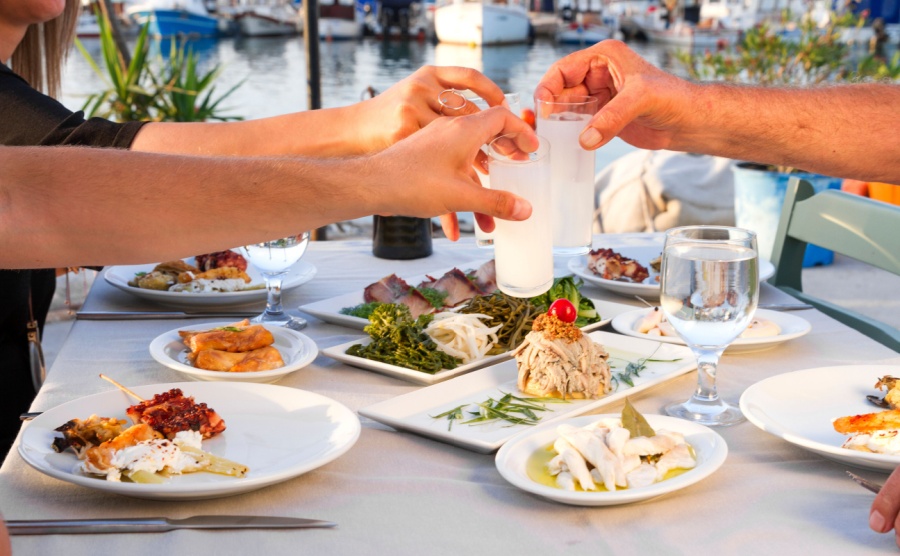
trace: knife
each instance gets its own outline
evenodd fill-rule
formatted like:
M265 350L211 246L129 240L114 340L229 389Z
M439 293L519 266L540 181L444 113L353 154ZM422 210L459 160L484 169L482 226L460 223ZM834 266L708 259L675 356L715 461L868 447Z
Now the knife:
M791 311L812 309L814 308L812 305L803 303L788 303L786 304L764 304L758 305L758 309L765 309L777 311Z
M7 520L6 525L11 535L83 534L130 533L145 533L166 532L178 529L281 529L304 528L325 528L336 527L336 523L327 521L299 518L282 517L214 515L210 516L197 516L184 519L169 519L164 517L66 520Z
M179 319L202 318L243 318L256 316L258 312L241 311L225 312L194 312L172 311L123 311L119 312L111 311L80 311L75 314L76 320L136 320L159 319Z

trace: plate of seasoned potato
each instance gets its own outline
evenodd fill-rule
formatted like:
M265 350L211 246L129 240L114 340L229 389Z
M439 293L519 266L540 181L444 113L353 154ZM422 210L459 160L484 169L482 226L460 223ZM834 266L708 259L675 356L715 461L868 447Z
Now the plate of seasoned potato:
M173 329L157 337L150 345L150 354L158 362L195 380L205 381L276 382L286 375L299 370L313 361L318 353L316 343L304 334L282 327L256 324L245 321L209 323L194 327Z

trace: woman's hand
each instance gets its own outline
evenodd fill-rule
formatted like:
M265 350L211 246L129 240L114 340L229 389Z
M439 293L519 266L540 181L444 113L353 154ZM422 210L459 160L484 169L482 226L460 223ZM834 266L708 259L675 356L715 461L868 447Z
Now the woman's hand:
M425 66L377 96L354 105L355 132L359 134L362 149L366 152L376 152L384 149L418 131L442 116L474 114L479 109L468 101L457 110L443 109L439 99L441 92L449 89L470 90L487 101L491 107L504 103L504 95L499 87L478 71L470 68ZM444 102L450 104L459 98L447 93Z

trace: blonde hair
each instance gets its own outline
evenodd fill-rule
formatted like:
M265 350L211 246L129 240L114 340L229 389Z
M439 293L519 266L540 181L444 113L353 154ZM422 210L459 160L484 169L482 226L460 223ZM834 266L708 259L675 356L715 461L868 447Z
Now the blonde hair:
M26 80L34 88L54 97L59 94L62 66L72 45L81 4L81 0L67 0L64 12L58 17L44 23L30 25L21 42L12 54L11 61L11 69Z

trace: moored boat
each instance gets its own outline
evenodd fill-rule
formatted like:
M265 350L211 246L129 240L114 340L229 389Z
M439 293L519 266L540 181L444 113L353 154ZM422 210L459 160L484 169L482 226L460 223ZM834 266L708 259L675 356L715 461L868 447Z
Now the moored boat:
M279 36L297 34L302 28L302 18L296 6L287 0L282 0L246 6L234 16L241 34L247 36Z
M603 14L600 2L580 1L573 4L566 4L559 11L555 36L557 42L563 44L571 44L590 45L611 38L617 32L618 24L615 17L608 17Z
M357 9L356 3L352 0L331 0L319 3L319 36L321 40L354 40L362 37L363 33L365 15L361 8Z
M530 21L525 4L520 0L510 0L506 2L487 0L452 0L452 2L437 6L435 13L435 31L439 41L460 44L482 45L524 43L528 41L530 33Z
M162 38L186 36L193 37L215 37L218 33L218 20L206 8L202 0L150 0L128 7L126 13L139 25L149 24L149 35Z

